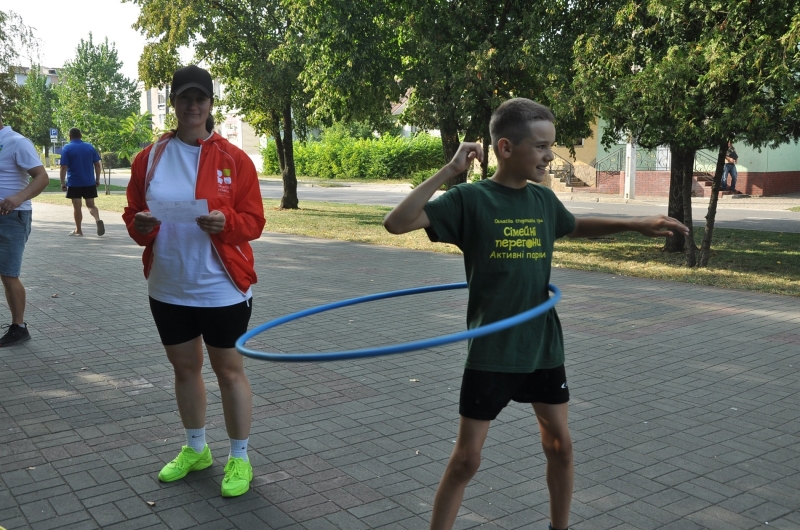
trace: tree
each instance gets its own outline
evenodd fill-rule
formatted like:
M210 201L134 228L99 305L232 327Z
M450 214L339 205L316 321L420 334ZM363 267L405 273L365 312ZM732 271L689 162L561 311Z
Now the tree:
M139 105L139 97L135 82L127 78L120 72L122 64L119 60L115 45L106 38L103 43L95 45L91 33L87 42L82 38L76 50L76 58L66 63L60 72L60 79L55 88L59 103L55 113L55 122L63 133L73 127L81 128L85 138L104 151L117 151L119 146L112 141L121 121L133 113L138 113Z
M143 114L133 113L125 119L121 121L119 129L119 138L117 142L119 146L117 153L117 157L133 162L134 156L153 140L152 119L153 115L148 112Z
M143 114L133 113L121 120L108 118L94 121L92 126L95 133L92 138L92 142L99 146L114 146L112 151L105 149L101 154L105 188L105 194L110 195L111 168L115 167L112 162L122 159L132 161L137 153L154 139L154 133L152 127L152 113L146 112Z
M27 76L25 83L22 87L20 98L20 114L25 118L19 121L18 131L24 136L30 139L35 145L44 147L46 157L48 157L51 144L49 130L54 127L53 112L55 96L52 86L48 85L46 76L41 74L41 67L37 65L32 65Z
M438 128L442 135L444 160L449 161L461 140L488 139L488 125L492 110L503 100L516 96L529 97L554 108L558 117L559 143L569 146L589 133L588 121L571 92L572 44L582 20L573 9L573 2L533 3L514 0L461 2L442 0L388 0L345 2L337 0L298 0L293 3L293 15L303 30L295 34L305 62L301 78L312 97L311 105L324 118L349 120L372 119L388 111L389 103L410 93L409 105L403 118L409 123L425 128ZM467 174L462 174L452 183L463 182Z
M139 64L140 76L147 86L162 86L169 83L172 74L179 64L179 48L193 44L197 59L209 63L211 72L222 81L225 87L224 97L218 103L237 109L258 133L270 133L277 143L284 188L280 208L298 208L297 185L293 152L294 135L304 135L307 97L303 93L297 78L303 65L298 54L288 49L287 37L296 29L282 0L182 0L170 2L163 0L129 0L141 7L141 13L135 27L154 41L147 45Z
M23 110L18 104L22 96L22 88L16 84L15 68L19 65L21 54L26 53L30 56L34 55L38 48L38 41L35 37L32 30L23 23L21 17L12 11L0 11L0 112L3 116L4 122L19 130L20 126L24 120L17 114Z
M699 263L692 231L686 239L678 235L665 241L665 251L686 251L688 266L707 265L725 149L730 138L755 147L776 146L800 135L798 112L790 106L800 93L800 81L796 67L790 67L780 39L788 32L791 19L798 9L796 2L780 0L753 3L746 0L648 0L641 2L620 0L594 9L588 18L595 22L575 44L576 92L581 93L587 106L610 124L603 140L608 145L621 135L629 135L646 149L669 144L672 157L670 192L668 214L683 221L692 229L691 186L695 154L698 149L710 148L718 151L718 161Z

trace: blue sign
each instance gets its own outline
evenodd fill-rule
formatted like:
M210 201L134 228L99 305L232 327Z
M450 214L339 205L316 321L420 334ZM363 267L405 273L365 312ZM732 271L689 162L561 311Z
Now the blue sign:
M50 137L53 138L57 138L58 136L58 129L56 128L50 128Z

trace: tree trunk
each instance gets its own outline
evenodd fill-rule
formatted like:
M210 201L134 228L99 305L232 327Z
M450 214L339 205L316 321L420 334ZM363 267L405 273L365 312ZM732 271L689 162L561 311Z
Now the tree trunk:
M683 173L680 167L682 161L685 157L682 148L676 146L670 145L671 159L670 184L668 208L668 216L676 219L681 222L684 222L684 204L682 191L683 187ZM664 246L662 250L668 252L680 252L684 250L685 238L681 233L675 232L673 236L666 237Z
M492 148L491 138L487 130L485 132L482 140L484 153L484 158L481 164L481 179L486 179L488 176L489 158L489 154Z
M722 142L719 147L718 156L712 187L712 195L709 204L703 238L700 249L697 267L707 267L709 259L714 226L722 174L724 169L725 157L727 153L727 142Z
M282 175L286 166L283 142L281 138L280 114L274 111L270 111L270 128L273 138L275 139L280 171Z
M695 150L681 150L682 159L679 164L679 169L681 173L682 187L682 195L684 219L684 224L688 227L689 231L688 236L684 237L684 249L686 257L686 263L687 267L694 267L696 264L696 246L694 240L692 213L692 205L691 200L693 188L693 172L694 166ZM676 159L672 159L673 165Z
M484 101L482 115L476 127L476 139L480 138L484 153L484 157L480 164L481 178L482 180L487 178L489 155L491 144L490 131L489 127L492 111L492 109Z
M440 112L440 128L445 164L449 163L457 151L460 144L457 125L455 120L448 116L443 116ZM458 184L466 182L467 170L457 175L445 183L445 188L449 189Z
M282 170L282 176L284 191L280 204L280 209L299 209L299 203L297 193L297 183L293 153L293 130L292 121L291 102L287 101L283 109L283 148L285 164Z

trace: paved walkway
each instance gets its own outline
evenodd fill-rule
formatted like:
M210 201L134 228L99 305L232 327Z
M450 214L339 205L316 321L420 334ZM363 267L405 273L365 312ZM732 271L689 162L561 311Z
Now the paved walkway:
M321 364L274 364L248 360L247 368L255 394L255 413L250 445L256 475L250 492L236 499L222 499L218 491L228 450L217 385L209 383L209 434L215 465L174 484L159 484L155 474L184 441L175 406L171 373L148 309L139 249L129 240L116 214L105 213L106 236L67 237L71 222L70 209L36 203L34 230L26 255L23 280L29 292L27 318L34 340L0 353L0 524L8 529L285 528L302 529L427 528L433 495L454 441L464 344L383 358ZM800 303L792 298L556 269L552 278L565 294L558 308L566 331L567 366L572 394L570 422L577 454L572 530L637 529L701 529L800 528ZM255 288L254 325L283 314L325 302L384 290L463 280L460 257L272 234L254 243L260 282ZM467 490L456 528L545 529L548 522L544 464L533 416L528 406L515 404L502 413L489 434L481 470ZM406 341L462 328L466 293L457 291L377 302L320 315L275 330L262 338L261 347L294 351L323 350ZM0 321L8 320L7 309L0 305Z

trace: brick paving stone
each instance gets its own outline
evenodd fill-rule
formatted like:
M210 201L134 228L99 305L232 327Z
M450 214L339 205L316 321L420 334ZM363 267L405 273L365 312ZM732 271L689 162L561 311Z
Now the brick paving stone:
M37 203L22 279L28 291L28 319L33 339L0 358L0 523L9 528L295 528L300 529L427 528L434 492L451 452L457 429L457 405L465 345L459 344L403 355L329 363L277 364L245 360L254 394L254 417L250 441L255 477L250 492L236 499L221 499L218 491L228 447L217 384L209 365L204 368L208 394L207 433L216 465L171 484L160 484L155 475L184 442L174 400L172 374L150 317L139 249L128 238L117 214L105 214L106 236L66 239L72 209ZM572 397L569 422L577 455L571 528L582 530L742 528L800 529L800 458L796 425L800 417L800 308L793 298L556 269L552 279L565 293L558 309L564 329ZM463 281L460 257L267 233L253 244L260 281L256 286L252 325L311 306L363 294L419 285ZM538 430L530 406L511 404L493 424L484 448L483 465L468 489L455 528L546 528L548 505ZM257 347L290 351L343 349L399 342L459 330L463 324L466 294L455 291L355 306L285 325L255 339Z

